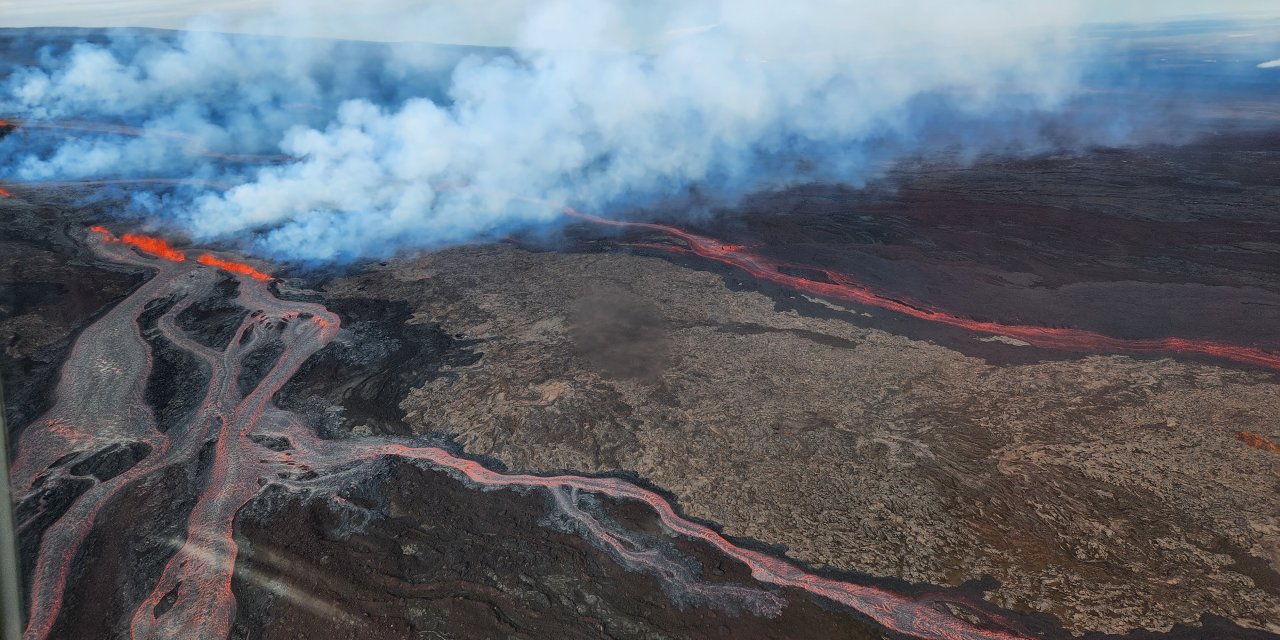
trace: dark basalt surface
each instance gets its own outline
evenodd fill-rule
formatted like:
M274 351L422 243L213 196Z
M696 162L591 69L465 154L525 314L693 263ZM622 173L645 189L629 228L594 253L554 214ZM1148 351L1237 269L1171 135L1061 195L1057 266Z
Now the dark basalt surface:
M162 336L156 325L157 320L180 301L172 299L148 308L140 315L138 322L140 333L151 348L152 367L143 396L152 410L158 430L168 432L173 425L180 424L199 406L202 394L198 391L207 385L210 374L208 367L187 351L177 348Z
M649 573L629 570L586 540L549 524L548 496L539 491L476 491L443 473L388 461L381 469L351 474L351 482L314 478L316 492L270 490L246 507L236 521L241 552L232 588L239 603L235 638L561 637L878 638L884 634L852 612L800 591L775 591L789 603L776 618L672 597L671 590ZM354 425L371 425L381 432L396 432L401 424L400 398L450 367L468 366L479 359L483 344L451 335L435 324L411 322L412 310L401 301L324 296L325 304L342 316L347 335L312 357L276 400L335 433ZM128 615L145 595L184 532L182 516L190 508L206 456L190 469L174 467L107 505L78 560L54 638L115 638L127 633ZM52 344L67 344L74 332L136 282L134 275L90 262L64 231L45 244L32 240L14 244L28 255L53 255L59 290L14 285L11 290L32 295L16 307L67 321L67 334ZM699 543L666 537L650 512L632 503L604 502L602 508L613 522L678 549L702 580L771 590L751 581L745 568ZM184 361L155 337L154 320L176 300L145 311L138 324L152 347L157 372L148 386L147 400L160 417L189 407L182 375ZM39 533L90 481L53 483L18 508L24 565L29 570ZM222 301L234 293L223 286L216 297L195 303L178 322L207 344L226 343L228 315ZM140 447L123 445L67 458L72 473L104 479L118 474L148 453ZM1207 617L1204 627L1136 637L1268 637ZM594 324L648 335L627 318L582 311L575 324L590 344ZM116 296L81 299L69 295L73 278L97 279ZM625 352L604 355L599 367L623 378L646 377L648 368L627 369ZM43 399L29 392L12 405L21 417L38 415ZM1064 635L1052 622L1034 616L1027 621L1051 637ZM727 323L721 330L748 335L772 329ZM340 407L340 417L326 427L323 423L327 407ZM289 450L289 442L271 441L262 444L274 451ZM266 373L250 365L244 373L249 382Z
M186 533L186 517L197 498L200 469L172 466L144 481L137 491L124 492L105 507L99 518L105 525L94 529L77 557L60 617L50 637L101 640L129 637L129 623L133 612L153 587L161 572Z
M0 287L0 379L3 384L5 421L11 443L27 424L49 408L59 366L79 329L142 283L147 276L139 270L95 262L71 236L103 212L96 207L84 204L82 198L69 192L49 192L35 201L0 198Z
M212 349L219 350L225 347L233 337L236 330L247 312L233 302L240 284L233 278L224 276L215 287L212 294L196 302L177 315L176 320L179 327L194 339Z
M547 497L541 492L475 491L442 473L390 462L373 497L344 490L342 500L279 495L262 497L244 509L237 522L242 552L233 588L239 600L250 604L239 609L235 638L601 638L697 637L702 638L879 638L886 637L848 613L819 604L803 592L784 592L789 603L780 616L770 618L701 604L681 604L670 599L654 576L625 568L581 538L547 526ZM746 568L691 544L683 548L711 581L753 586ZM658 531L651 515L613 505L609 511L635 529Z
M442 368L464 366L476 362L480 356L474 349L475 341L460 340L444 332L437 324L411 322L412 311L404 302L369 298L325 297L324 304L341 317L344 334L311 357L274 399L281 407L305 416L328 433L345 433L357 426L367 426L371 432L385 434L409 434L399 405L408 391L425 383L437 375Z
M20 567L23 578L24 608L28 601L27 597L30 587L30 576L36 560L41 536L46 528L64 514L74 501L78 497L92 486L93 481L87 478L75 479L60 478L44 483L35 489L31 495L14 506L14 518Z
M243 366L237 377L237 383L242 393L248 393L268 374L284 350L284 344L276 338L263 338L264 342L260 344L244 358Z
M127 444L113 444L92 454L77 462L70 469L71 474L83 476L92 475L101 482L105 482L129 469L139 461L150 453L151 449L149 445L135 442Z
M756 194L700 223L682 226L799 265L789 273L822 282L822 268L849 274L873 290L978 320L1085 329L1121 338L1183 337L1280 349L1280 188L1274 176L1280 175L1279 132L1265 131L1247 135L1208 135L1183 146L1111 149L1020 159L991 158L968 165L936 159L905 163L882 180L860 191L835 185L812 185ZM1000 363L1079 356L1074 354L977 342L969 332L888 314L853 321L932 341ZM667 256L681 265L723 273L728 286L766 292L782 307L821 317L833 315L827 308L806 302L795 291L743 277L742 273L689 256L637 248L642 253ZM592 250L590 240L602 237L600 229L588 226L574 232L580 250ZM640 214L662 221L662 210Z

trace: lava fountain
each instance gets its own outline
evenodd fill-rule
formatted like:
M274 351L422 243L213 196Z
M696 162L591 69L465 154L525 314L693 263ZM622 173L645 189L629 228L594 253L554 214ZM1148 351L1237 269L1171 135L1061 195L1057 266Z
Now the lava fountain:
M406 438L323 439L297 417L273 405L272 398L302 365L339 333L340 318L319 304L278 299L269 288L270 277L247 265L206 255L192 262L161 238L128 233L117 238L103 227L91 227L88 237L100 258L154 270L149 280L80 333L63 365L51 409L21 432L12 473L19 501L29 513L48 508L45 498L63 482L91 483L42 531L32 573L26 640L47 639L56 627L74 560L92 531L120 525L98 518L105 505L176 465L194 468L198 458L212 456L199 495L186 518L185 536L130 619L130 637L136 639L191 637L193 628L203 637L226 638L237 610L230 584L238 551L233 530L236 512L270 486L287 483L291 473L306 468L311 491L333 491L334 470L386 457L397 457L446 472L474 486L531 488L549 491L557 510L582 525L579 530L599 547L666 580L686 582L684 589L725 598L757 598L755 612L767 615L783 604L773 593L702 586L696 574L671 571L672 560L653 550L638 551L577 504L580 492L645 503L669 531L702 542L747 566L761 583L803 590L854 609L895 633L931 640L1011 640L1024 637L1011 622L959 598L919 597L815 574L779 557L737 545L705 525L687 520L660 494L618 478L500 473L445 449ZM143 312L160 313L154 328L167 343L192 355L209 373L200 403L182 423L161 431L143 393L153 366L152 349L139 328ZM219 269L233 274L240 284L234 303L248 311L225 348L211 348L184 333L175 318L215 288ZM105 479L72 476L72 462L121 446L140 453L133 465ZM251 355L260 360L267 343L282 343L258 384L245 391L237 381ZM282 451L263 442L287 442ZM971 614L959 618L951 606Z

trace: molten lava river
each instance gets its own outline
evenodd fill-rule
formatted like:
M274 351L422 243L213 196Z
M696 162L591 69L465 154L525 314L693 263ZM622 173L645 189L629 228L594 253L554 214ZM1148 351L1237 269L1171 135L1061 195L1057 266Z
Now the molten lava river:
M1217 358L1249 366L1280 370L1280 354L1254 347L1177 337L1145 339L1124 339L1076 328L1023 325L977 320L873 291L847 274L805 265L795 265L750 252L740 245L730 244L668 225L607 219L566 208L563 212L570 217L601 225L658 232L683 242L687 247L655 243L631 245L671 252L689 253L742 270L755 278L776 283L798 291L883 309L905 316L975 332L1012 337L1037 347L1081 352L1146 353L1184 354ZM824 282L789 274L787 268L819 272L829 281Z
M577 529L621 561L713 597L735 597L725 585L702 584L659 551L635 548L628 538L580 507L588 493L645 504L671 533L700 541L747 566L760 583L800 589L857 611L894 633L926 639L1007 639L1023 637L1016 624L997 614L977 614L971 605L824 577L773 555L734 544L707 526L687 520L660 494L618 478L502 473L421 440L385 437L322 439L296 416L273 405L272 398L309 358L333 339L340 329L339 317L319 304L283 300L272 294L270 277L249 265L207 254L192 260L162 239L132 234L118 236L96 226L85 237L102 259L151 269L153 277L79 333L62 368L50 410L21 433L12 474L18 500L39 503L42 490L70 478L68 458L115 447L140 452L136 464L117 473L98 476L44 531L32 570L26 639L49 638L62 609L74 558L96 528L118 524L99 521L106 504L141 487L172 465L205 465L202 489L185 519L184 537L129 623L131 638L228 638L237 608L231 585L237 552L233 521L238 511L268 487L307 483L315 491L315 477L336 483L348 475L329 472L392 456L447 473L471 487L517 487L549 493L552 507L582 525ZM153 333L196 359L210 372L201 399L184 423L161 431L143 395L154 358L147 337ZM224 272L240 281L235 304L248 311L225 348L213 349L184 332L175 318L215 287ZM250 389L237 382L249 358L263 359L268 354L267 373ZM753 610L766 616L786 604L772 593L761 591ZM141 330L140 317L161 311L154 329ZM958 607L971 613L962 618L952 612Z

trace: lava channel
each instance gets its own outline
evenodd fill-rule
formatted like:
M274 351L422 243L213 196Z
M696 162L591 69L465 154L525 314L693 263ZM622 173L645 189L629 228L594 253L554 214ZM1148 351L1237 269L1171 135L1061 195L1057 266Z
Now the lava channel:
M1177 337L1142 339L1119 338L1081 329L1011 324L977 320L876 292L850 275L829 270L792 264L750 252L740 245L730 244L668 225L607 219L565 208L564 212L571 217L606 226L655 231L683 241L688 248L662 244L643 244L645 248L691 253L744 271L756 278L815 295L879 308L918 319L975 332L1013 337L1036 347L1080 352L1153 353L1184 354L1213 357L1253 366L1280 371L1280 354L1253 347ZM786 270L800 270L823 274L830 282L823 282L789 274Z
M337 491L356 463L394 456L445 471L473 486L532 488L550 492L558 509L582 525L580 529L592 542L664 580L685 580L684 590L736 598L753 598L750 592L700 587L697 576L671 570L672 561L655 552L639 552L575 503L577 493L591 493L645 503L670 531L705 543L748 567L756 581L803 590L856 610L892 632L927 640L1010 640L1032 637L983 605L956 599L951 601L983 622L956 616L937 595L917 597L883 587L844 581L812 573L786 560L733 543L708 526L687 520L662 495L619 478L501 473L441 448L407 438L378 437L325 440L294 415L274 406L272 399L310 357L336 337L341 320L320 304L279 299L272 294L268 281L241 270L230 270L239 281L235 303L248 311L225 348L213 349L187 335L175 318L215 289L222 264L186 260L162 239L130 234L117 239L106 229L95 227L93 250L105 259L152 269L153 277L79 333L64 363L50 410L20 432L12 473L18 499L29 512L42 509L42 489L73 478L70 461L123 443L148 452L130 468L106 479L77 479L92 484L42 531L31 572L26 640L41 640L53 633L63 607L73 563L91 533L133 524L100 520L104 505L131 491L139 491L175 465L191 468L207 460L207 474L186 519L185 533L145 598L129 617L131 639L207 637L227 638L235 618L236 604L230 585L238 551L234 536L234 517L242 507L271 486L300 487L326 495ZM154 326L163 340L195 357L210 372L199 405L179 423L161 432L143 394L154 363L150 345L140 333L139 318L145 310L164 309ZM262 380L246 391L237 383L248 360L263 361L263 352L270 354ZM765 592L757 610L767 614L782 603ZM260 443L290 442L283 452ZM284 344L283 350L264 350L267 344Z
M216 267L229 272L250 277L257 280L261 280L265 281L272 280L271 276L258 270L246 263L234 261L218 258L210 254L203 254L196 260L201 264Z

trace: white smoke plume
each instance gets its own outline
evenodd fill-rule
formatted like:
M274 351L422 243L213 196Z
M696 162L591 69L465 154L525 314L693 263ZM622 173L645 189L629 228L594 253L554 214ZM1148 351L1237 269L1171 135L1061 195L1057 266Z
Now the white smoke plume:
M252 39L195 31L169 42L120 35L107 43L77 45L10 74L0 85L0 113L24 119L81 119L132 123L149 133L135 138L88 136L36 151L19 151L5 168L28 180L120 175L178 175L233 183L231 189L150 194L137 203L202 240L234 239L270 256L312 261L355 260L498 236L514 229L559 221L559 203L596 211L616 210L679 197L692 189L727 197L809 179L861 184L901 154L917 152L939 137L975 153L1037 148L1046 143L1023 116L1051 112L1078 89L1080 62L1079 18L1070 2L884 0L701 0L640 6L587 0L545 0L519 6L512 49L475 51L401 44L367 56L351 45L308 38L317 25L296 5L279 8L276 27L297 37ZM487 21L486 3L472 3L474 16L426 8L386 20L389 38L405 39L416 21L458 20ZM207 153L284 154L284 164L234 168ZM379 14L365 6L358 18L367 23Z

